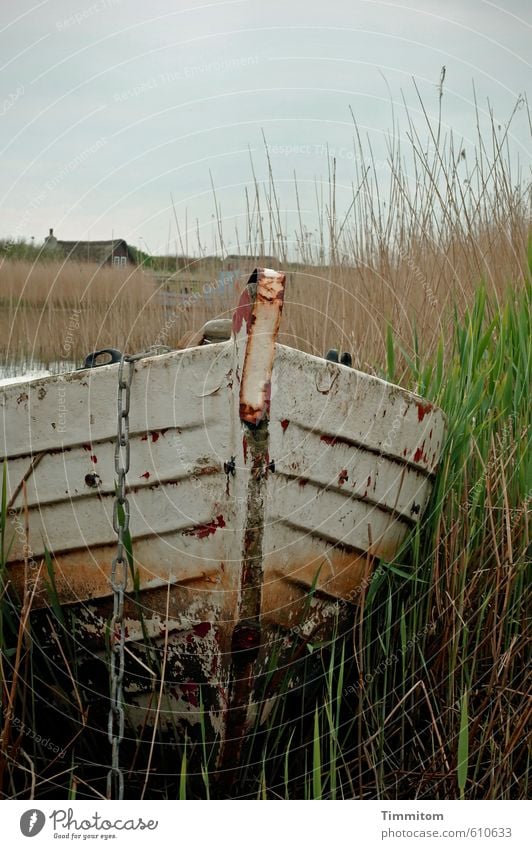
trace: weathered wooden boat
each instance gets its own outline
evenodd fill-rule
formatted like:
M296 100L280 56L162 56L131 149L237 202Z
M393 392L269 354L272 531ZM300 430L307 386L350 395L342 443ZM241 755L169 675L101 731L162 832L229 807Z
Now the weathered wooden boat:
M129 526L133 541L133 565L128 571L123 613L125 661L124 687L128 727L136 730L157 724L161 731L195 727L202 709L219 744L219 766L234 763L244 734L274 691L279 670L287 669L306 641L326 638L345 625L378 560L392 558L427 506L444 436L444 415L420 397L355 369L275 343L283 304L285 275L260 268L252 274L233 317L230 339L217 324L193 348L137 358L132 365L127 434L121 433L130 455L127 483ZM35 617L50 605L50 579L42 565L45 550L52 553L54 596L71 617L81 655L77 675L99 701L108 690L106 638L113 613L112 563L116 555L116 526L123 523L116 505L117 381L121 364L114 363L4 387L1 394L4 455L7 459L9 514L13 543L9 553L9 579L21 597L29 579Z

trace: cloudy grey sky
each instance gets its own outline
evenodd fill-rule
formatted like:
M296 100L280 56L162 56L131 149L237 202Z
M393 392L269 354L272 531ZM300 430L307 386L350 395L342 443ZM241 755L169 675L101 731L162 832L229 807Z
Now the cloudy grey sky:
M484 116L489 98L497 120L503 124L530 82L532 5L526 0L407 0L403 4L392 0L212 0L2 0L0 15L0 236L44 238L50 226L63 239L123 237L137 245L141 237L152 253L165 251L170 229L172 250L176 249L171 193L181 225L199 220L203 242L209 247L213 225L212 173L222 211L229 251L236 247L230 233L245 214L244 188L251 183L250 148L259 179L267 175L262 133L266 135L288 230L292 225L294 199L291 184L294 168L302 187L302 202L312 220L313 180L327 175L327 146L336 155L341 196L344 185L347 199L353 174L353 128L350 108L380 157L384 153L384 135L392 126L390 96L399 110L403 93L416 121L421 118L412 80L414 76L429 113L437 115L439 71L446 66L443 106L444 123L469 145L474 140L473 79ZM530 163L529 131L525 108L517 112L509 139L524 164Z

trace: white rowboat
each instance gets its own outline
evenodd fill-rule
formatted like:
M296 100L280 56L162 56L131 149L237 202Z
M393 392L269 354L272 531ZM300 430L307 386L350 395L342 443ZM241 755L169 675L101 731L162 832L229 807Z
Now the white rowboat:
M258 269L251 277L233 319L230 339L139 359L134 364L129 417L130 465L127 482L134 564L128 579L125 613L127 721L133 729L157 722L162 729L198 722L200 699L220 744L220 763L233 760L259 705L258 684L270 669L287 663L296 642L325 637L348 616L378 559L390 560L427 507L444 437L444 414L423 399L396 386L342 365L276 343L286 281L282 273ZM105 632L112 614L111 564L116 550L114 517L117 363L10 385L2 387L3 453L7 461L9 520L13 542L9 554L9 578L21 597L30 580L36 617L50 605L50 581L42 564L46 550L51 553L55 591L64 610L70 610L82 656L79 674L100 699L106 688ZM165 673L161 700L155 691L161 668Z

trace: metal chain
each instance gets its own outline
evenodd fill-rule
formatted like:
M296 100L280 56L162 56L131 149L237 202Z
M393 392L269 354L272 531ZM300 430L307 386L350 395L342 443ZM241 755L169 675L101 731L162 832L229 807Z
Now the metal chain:
M124 736L124 727L125 723L123 689L125 654L124 597L127 584L128 570L127 556L124 539L129 529L130 511L129 502L126 495L126 478L130 463L129 420L131 383L133 377L135 361L151 356L170 351L168 347L155 345L142 352L132 356L122 355L119 365L118 378L117 411L117 436L115 447L114 459L117 482L113 510L113 527L117 537L117 550L111 566L111 585L113 593L113 613L110 629L111 652L110 665L110 707L108 717L108 738L111 745L111 765L107 777L107 798L122 800L124 795L124 779L119 760L119 749Z
M124 794L124 778L119 762L119 748L124 736L124 711L123 688L125 643L124 608L124 595L127 584L127 556L124 539L129 529L130 509L126 493L126 477L130 463L129 423L130 393L135 358L123 355L120 361L118 374L117 419L117 435L114 458L117 483L113 509L113 527L117 537L117 548L116 555L112 562L111 575L111 585L113 593L113 613L110 630L111 651L110 668L110 706L108 718L108 738L112 748L111 765L107 777L107 798L123 800Z

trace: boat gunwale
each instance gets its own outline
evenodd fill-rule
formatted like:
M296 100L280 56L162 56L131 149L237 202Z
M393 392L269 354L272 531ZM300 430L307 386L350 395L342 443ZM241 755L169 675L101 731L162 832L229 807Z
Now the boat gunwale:
M357 379L373 382L389 390L394 390L402 396L417 401L431 404L430 412L439 414L446 425L448 417L441 407L429 401L426 397L383 378L340 363L335 363L324 358L293 347L276 342L275 349L280 348L316 363L324 363L340 372L356 373ZM26 379L22 375L19 381L6 384L0 383L0 391L5 393L22 385L36 386L56 381L72 380L73 376L80 379L88 373L92 373L96 370L118 369L119 363L107 363L91 368L80 368L65 372ZM134 362L135 368L148 365L152 362L169 359L202 349L208 348L212 352L213 348L229 348L235 344L235 339L233 335L230 339L217 342L177 349L159 354L148 354Z

